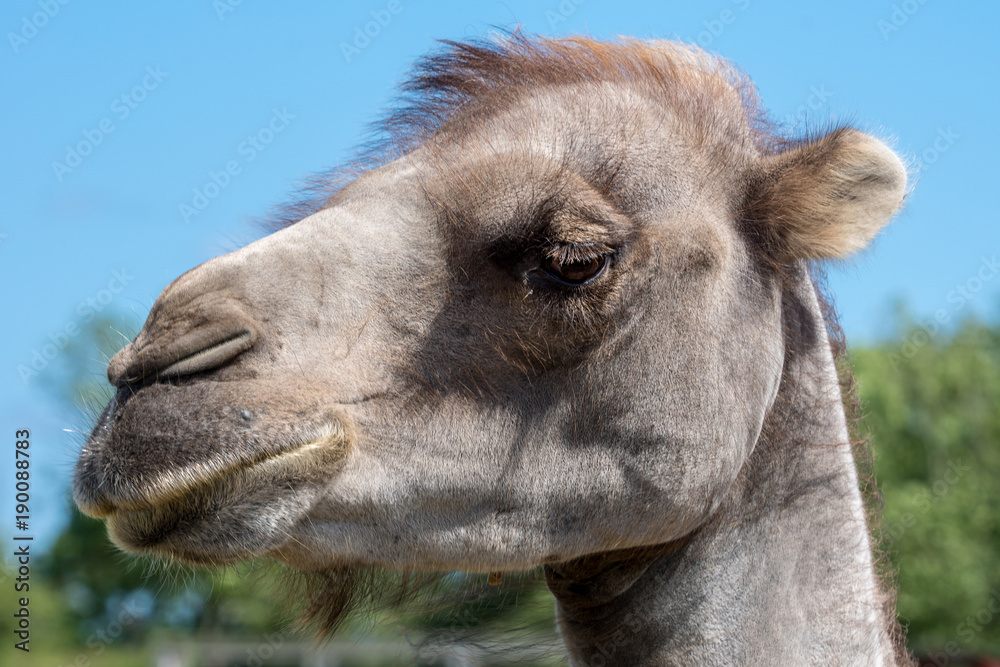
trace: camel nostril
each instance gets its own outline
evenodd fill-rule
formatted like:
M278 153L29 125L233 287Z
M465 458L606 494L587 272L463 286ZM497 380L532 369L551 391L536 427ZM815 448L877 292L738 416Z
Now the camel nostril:
M123 349L109 363L108 376L111 383L121 388L139 385L161 379L176 378L211 370L225 365L254 345L257 335L254 329L242 322L237 326L220 326L193 330L171 341L155 337L136 348L131 345Z
M159 371L159 375L166 377L179 377L209 370L223 365L238 355L252 347L254 340L254 333L250 330L244 330L233 336L190 354L176 361Z

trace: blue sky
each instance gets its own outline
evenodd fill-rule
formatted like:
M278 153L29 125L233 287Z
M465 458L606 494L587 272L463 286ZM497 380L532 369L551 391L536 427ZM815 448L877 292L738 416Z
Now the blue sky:
M97 309L114 314L123 329L136 331L157 294L181 272L260 236L252 220L292 197L303 178L343 161L386 105L414 59L435 47L435 40L481 37L496 27L523 26L529 33L677 38L692 41L735 61L753 77L774 117L807 130L844 120L887 139L912 164L915 186L904 211L864 256L832 268L832 283L849 341L864 342L890 337L894 303L904 303L919 320L941 312L953 319L972 314L995 316L1000 299L1000 277L994 278L987 262L1000 252L1000 228L990 196L996 192L998 45L995 34L1000 4L921 0L820 3L738 0L686 3L580 0L485 2L360 1L351 3L208 0L166 3L96 3L39 0L6 2L0 10L0 83L5 94L1 171L6 213L0 220L0 272L3 288L0 436L12 441L15 428L32 429L35 481L34 528L44 545L61 519L75 449L64 429L85 426L86 418L55 400L51 387L69 370L58 352L35 377L19 374L46 345L70 339ZM8 475L4 472L0 516L11 517ZM99 376L101 361L95 351L91 371ZM355 40L367 27L373 38ZM251 134L270 141L251 144Z

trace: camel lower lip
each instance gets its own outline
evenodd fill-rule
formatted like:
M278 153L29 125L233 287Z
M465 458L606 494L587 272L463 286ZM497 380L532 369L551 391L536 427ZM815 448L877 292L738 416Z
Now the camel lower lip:
M311 506L312 500L346 456L351 439L344 429L333 428L317 437L284 452L252 463L219 470L169 494L155 497L146 496L141 506L118 504L105 515L110 536L117 545L130 552L169 555L193 564L222 564L265 553L287 539L287 530Z
M94 518L109 519L120 513L137 512L151 510L177 502L198 493L211 493L211 489L240 474L277 472L289 466L294 467L296 460L307 458L326 452L342 455L350 439L340 423L331 423L322 428L316 436L300 444L281 451L265 453L259 456L217 464L210 463L198 468L187 468L176 473L169 473L144 489L142 493L128 498L103 499L104 503L88 503L77 497L77 503L86 514Z

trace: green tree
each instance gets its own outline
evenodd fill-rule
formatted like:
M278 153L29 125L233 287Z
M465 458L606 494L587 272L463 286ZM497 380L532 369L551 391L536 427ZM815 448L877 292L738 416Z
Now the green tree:
M892 342L853 351L853 361L868 428L873 435L876 473L885 503L882 543L897 565L899 589L898 613L908 628L908 641L914 651L939 650L947 646L965 653L1000 651L1000 615L988 610L1000 606L1000 369L1000 328L967 320L954 333L929 336L912 327L904 329L902 339L925 343L919 347L904 347Z

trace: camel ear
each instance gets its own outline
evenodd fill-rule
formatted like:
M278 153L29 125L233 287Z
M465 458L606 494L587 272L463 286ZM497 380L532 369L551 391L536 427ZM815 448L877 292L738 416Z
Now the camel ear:
M842 258L867 246L900 206L904 197L907 178L905 167L893 151L875 137L850 129L839 129L819 139L801 145L767 159L763 184L754 206L754 218L767 227L765 234L772 239L771 245L782 260L801 259Z

